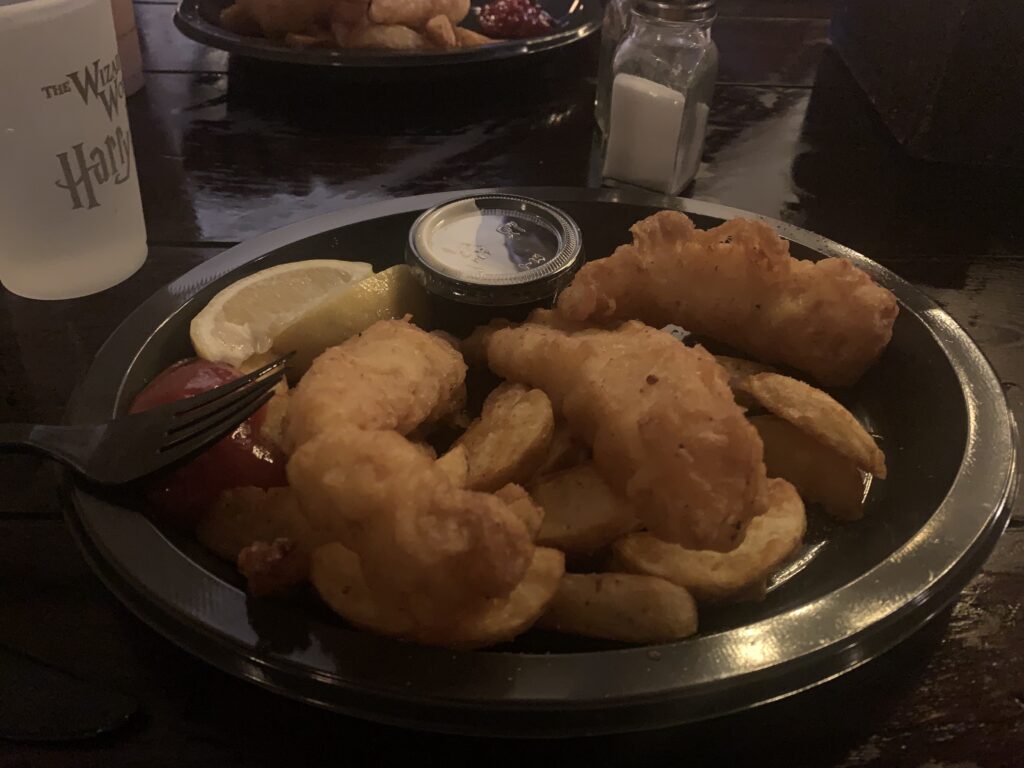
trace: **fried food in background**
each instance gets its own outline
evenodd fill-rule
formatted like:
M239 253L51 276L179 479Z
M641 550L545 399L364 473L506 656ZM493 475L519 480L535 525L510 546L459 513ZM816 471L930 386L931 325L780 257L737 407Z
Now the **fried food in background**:
M456 26L454 32L460 48L473 48L494 43L500 41L489 37L473 30L464 27Z
M393 50L416 50L426 47L426 40L420 33L408 27L401 25L391 25L373 24L354 28L346 37L343 44L350 48L375 48Z
M750 420L762 438L766 468L769 476L782 478L792 483L806 501L821 504L825 512L836 519L848 521L863 517L864 480L852 460L819 441L793 424L773 414L753 416Z
M733 551L725 553L690 549L660 539L649 533L630 534L616 542L613 548L613 566L618 570L661 577L688 590L700 602L720 602L759 596L767 579L779 565L795 553L801 545L806 529L806 516L804 506L795 488L783 479L770 479L766 488L767 511L753 519L747 528L743 541Z
M537 548L534 552L525 576L508 596L487 601L471 612L450 618L444 624L424 625L399 606L391 604L368 585L363 575L359 556L341 544L334 542L313 552L310 578L318 593L333 610L354 625L383 635L456 649L471 649L511 640L530 628L546 609L560 584L564 571L564 559L561 553L553 549Z
M451 345L404 320L384 320L373 324L362 333L326 351L316 359L306 374L292 391L284 425L286 448L290 450L324 431L331 431L337 426L397 431L405 435L425 422L434 421L459 408L464 397L465 362Z
M497 375L543 389L576 435L593 448L594 461L605 480L632 503L642 523L662 538L689 546L726 551L737 545L747 522L763 508L762 491L765 480L761 441L729 391L727 374L703 348L687 348L667 334L633 321L614 331L588 330L573 334L532 323L496 331L486 344L490 366Z
M455 444L464 447L467 453L469 469L466 487L476 490L493 491L511 482L524 482L530 478L544 459L554 431L554 416L549 398L543 391L518 384L505 383L497 387L485 400L481 417L472 423Z
M429 20L424 27L423 34L432 46L441 50L457 48L459 44L452 21L448 16L438 15Z
M587 263L558 298L557 311L572 321L601 321L638 319L655 326L678 324L690 331L722 341L765 362L788 364L827 385L852 385L880 355L890 340L898 306L894 295L845 259L831 258L815 262L790 257L788 244L773 229L760 222L736 219L706 231L697 229L688 217L676 211L661 211L633 225L633 243L621 246L608 258Z
M698 627L697 608L693 598L685 589L661 578L643 575L615 573L579 574L566 573L553 599L538 622L538 626L560 632L630 643L661 643L688 637L696 632Z
M469 14L470 0L235 0L234 4L220 12L220 22L223 27L238 34L284 40L287 45L300 48L321 47L360 48L403 51L422 50L453 50L497 42L484 35L456 26Z
M303 33L318 27L325 27L330 17L335 0L235 0L235 4L221 12L221 24L233 31L250 28L250 19L264 35L271 38L282 37L288 33Z
M826 393L796 379L772 373L762 373L746 378L739 386L767 409L803 430L820 442L852 460L859 468L880 478L886 478L885 456L872 437L847 409Z
M635 510L625 498L611 489L590 462L544 477L530 487L531 494L545 512L537 539L538 543L560 549L571 557L588 556L605 549L621 536L640 527Z
M367 16L374 24L403 25L414 28L420 28L430 20L440 15L447 17L453 24L458 24L468 15L470 8L470 0L370 0Z

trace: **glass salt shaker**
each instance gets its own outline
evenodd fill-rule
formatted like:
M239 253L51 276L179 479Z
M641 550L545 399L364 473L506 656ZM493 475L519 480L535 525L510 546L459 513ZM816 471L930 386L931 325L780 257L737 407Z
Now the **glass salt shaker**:
M612 60L625 31L635 0L607 0L602 24L597 83L598 89L595 101L595 114L601 134L607 134L608 109L610 105L611 73Z
M606 114L602 179L607 183L624 183L667 194L678 194L693 179L699 165L718 66L718 52L709 32L716 14L715 0L635 0L624 37L616 50L606 77L612 82L608 89L598 83L598 124Z

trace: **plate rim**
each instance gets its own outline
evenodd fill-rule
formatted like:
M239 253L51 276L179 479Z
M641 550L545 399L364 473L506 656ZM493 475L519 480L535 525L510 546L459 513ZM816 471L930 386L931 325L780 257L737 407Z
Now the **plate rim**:
M765 222L789 239L822 253L851 259L896 293L902 305L920 318L950 361L965 399L968 423L964 457L951 488L926 525L884 561L837 590L787 612L727 632L660 646L562 655L516 654L525 664L549 668L559 660L607 654L661 654L658 664L667 672L681 646L720 654L717 670L728 666L730 674L676 684L568 703L578 713L574 722L559 721L560 735L624 731L703 719L783 697L847 672L895 645L952 600L991 550L1009 518L1017 477L1017 429L998 379L982 352L952 318L921 292L885 268L846 247L782 221L710 202L609 189L527 188L461 190L387 200L325 214L261 235L228 249L155 292L116 329L101 348L67 411L74 421L90 411L89 385L115 342L140 350L156 329L133 327L132 318L160 310L163 324L205 285L283 246L338 227L378 217L421 210L467 194L508 193L536 197L551 202L604 202L666 208L722 219L743 216ZM352 689L352 683L324 678L319 685L296 685L296 670L282 658L237 657L240 649L224 638L224 647L199 653L193 643L170 637L188 651L232 673L304 701L372 719L459 733L518 733L497 715L561 709L567 702L523 694L496 701L470 697L431 698L430 692ZM889 610L853 619L836 615L839 597L857 596L863 606L871 601L857 591L893 568L904 570L917 564L926 546L959 550L922 586L903 589L904 597ZM166 608L130 594L132 588L111 562L96 563L105 557L91 529L86 508L98 501L72 482L70 489L75 517L67 510L74 534L103 580L130 608L164 635L171 634L158 615ZM837 632L817 634L796 653L783 653L777 643L772 648L765 624L775 624L777 641L780 621L791 622L797 613L826 615ZM741 639L762 645L762 660L736 658ZM482 708L475 722L451 723L452 712L464 713L468 707ZM369 709L351 706L351 695L384 698ZM724 635L735 638L732 648L712 648ZM970 536L943 542L943 538L959 531L965 525ZM440 710L435 713L416 712L426 704ZM122 398L123 376L113 403ZM760 690L754 697L744 690L752 685ZM479 650L492 656L510 655Z
M199 43L236 55L265 61L339 69L364 70L368 69L433 68L449 65L464 65L510 59L555 50L586 39L600 29L604 11L597 0L589 0L580 11L586 21L578 26L540 37L512 40L475 48L453 51L347 51L331 49L306 49L292 48L267 39L247 36L232 32L205 19L199 11L200 0L180 0L173 15L174 24L181 33Z

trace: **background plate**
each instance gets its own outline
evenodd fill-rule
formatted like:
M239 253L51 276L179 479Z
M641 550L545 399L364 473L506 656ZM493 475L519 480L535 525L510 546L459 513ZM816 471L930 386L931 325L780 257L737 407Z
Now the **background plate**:
M179 30L196 41L238 55L279 62L340 68L435 68L504 60L561 48L583 39L598 30L602 24L603 10L600 0L536 0L556 20L557 26L553 33L545 36L504 42L477 48L449 52L441 51L397 51L306 49L291 48L282 42L236 34L219 26L219 12L234 0L182 0L173 18ZM473 10L461 25L480 32ZM484 5L487 0L473 0L473 8Z
M784 696L851 669L895 644L942 608L978 569L1006 524L1016 476L1016 436L999 382L978 349L951 319L918 291L880 266L828 240L783 223L709 203L614 190L546 189L497 190L539 197L560 207L579 222L588 255L601 257L629 238L628 225L662 207L684 209L703 227L743 214L775 226L799 257L839 256L853 261L896 294L902 306L892 342L880 361L855 388L838 393L879 436L888 456L889 480L871 485L864 521L838 527L814 512L806 544L797 562L776 579L765 601L701 612L701 634L676 644L636 648L532 632L507 647L458 654L387 640L352 630L314 600L249 599L234 571L182 536L158 528L124 501L100 497L73 485L69 520L91 564L114 592L145 621L192 653L226 670L292 697L361 717L443 731L528 736L563 736L641 729L708 718ZM68 410L73 423L97 422L119 413L150 378L174 360L191 354L187 324L211 296L233 280L271 265L299 259L334 257L370 261L379 269L401 262L409 224L425 209L467 192L395 200L323 216L264 235L228 250L159 291L128 317L101 349Z

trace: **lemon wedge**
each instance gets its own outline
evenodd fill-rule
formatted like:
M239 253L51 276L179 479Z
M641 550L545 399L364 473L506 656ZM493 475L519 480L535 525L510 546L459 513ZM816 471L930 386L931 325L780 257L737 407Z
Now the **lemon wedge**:
M192 321L190 328L191 341L198 356L207 360L238 366L251 357L268 351L278 333L327 297L347 290L372 274L372 267L368 263L321 259L293 262L265 269L231 284L216 295Z
M432 310L431 299L407 265L398 265L374 274L341 294L332 294L310 306L289 325L276 334L271 347L275 356L287 353L295 353L289 365L291 374L300 375L306 371L313 360L327 348L338 344L363 331L379 320L400 318L411 314L413 322L422 327L430 325Z

